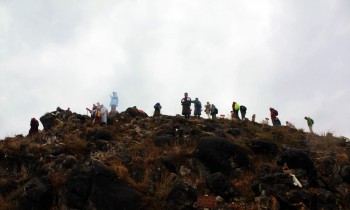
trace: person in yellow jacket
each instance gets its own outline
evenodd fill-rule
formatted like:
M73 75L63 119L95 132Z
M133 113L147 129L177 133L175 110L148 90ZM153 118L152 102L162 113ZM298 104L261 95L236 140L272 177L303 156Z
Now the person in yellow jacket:
M239 119L240 119L239 116L240 105L236 102L233 102L232 107L232 111L233 111L236 118Z

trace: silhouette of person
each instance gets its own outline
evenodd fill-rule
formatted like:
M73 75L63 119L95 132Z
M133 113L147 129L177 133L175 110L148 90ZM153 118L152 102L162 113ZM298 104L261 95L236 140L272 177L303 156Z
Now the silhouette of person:
M186 93L185 92L184 97L181 101L182 107L182 115L184 115L186 119L190 119L189 118L191 114L191 99L192 98L188 97L188 93Z

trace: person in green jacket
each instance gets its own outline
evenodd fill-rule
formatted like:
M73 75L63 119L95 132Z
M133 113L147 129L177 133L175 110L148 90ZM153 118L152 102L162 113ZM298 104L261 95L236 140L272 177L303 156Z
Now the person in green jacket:
M239 117L239 113L238 115L240 109L240 105L236 102L233 102L232 107L232 111L234 112L235 118L240 119Z
M314 123L313 119L309 118L311 117L306 117L305 115L304 119L308 121L307 122L310 132L311 133L313 134L313 129L312 128Z

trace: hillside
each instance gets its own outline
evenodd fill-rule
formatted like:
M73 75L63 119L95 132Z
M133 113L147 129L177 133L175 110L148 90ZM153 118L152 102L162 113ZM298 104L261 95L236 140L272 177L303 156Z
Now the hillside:
M100 126L92 125L92 120L87 116L66 112L58 109L39 118L45 129L35 135L26 137L22 135L6 138L0 141L0 210L11 209L102 209L152 210L157 209L180 210L201 209L196 202L199 195L216 196L217 209L350 209L350 144L343 138L336 138L331 135L323 136L313 136L302 131L281 126L273 127L256 123L219 119L215 120L192 118L187 120L180 116L171 116L149 117L130 108L121 113L110 115L108 119L108 125Z

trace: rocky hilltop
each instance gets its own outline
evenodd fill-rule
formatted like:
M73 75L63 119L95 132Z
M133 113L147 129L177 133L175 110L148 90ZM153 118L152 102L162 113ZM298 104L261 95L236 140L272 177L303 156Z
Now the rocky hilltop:
M280 126L274 127L251 122L235 121L224 119L215 120L192 118L187 120L180 116L170 116L150 117L131 108L123 112L110 115L108 119L108 125L100 126L92 125L92 120L87 116L67 112L59 109L40 117L44 130L35 135L26 137L22 135L6 138L0 141L0 209L25 209L42 210L47 209L128 210L153 210L157 209L178 210L203 209L203 204L196 202L199 196L207 195L214 199L216 207L211 209L350 209L350 146L345 138L337 138L330 135L319 136L307 134L303 131Z

